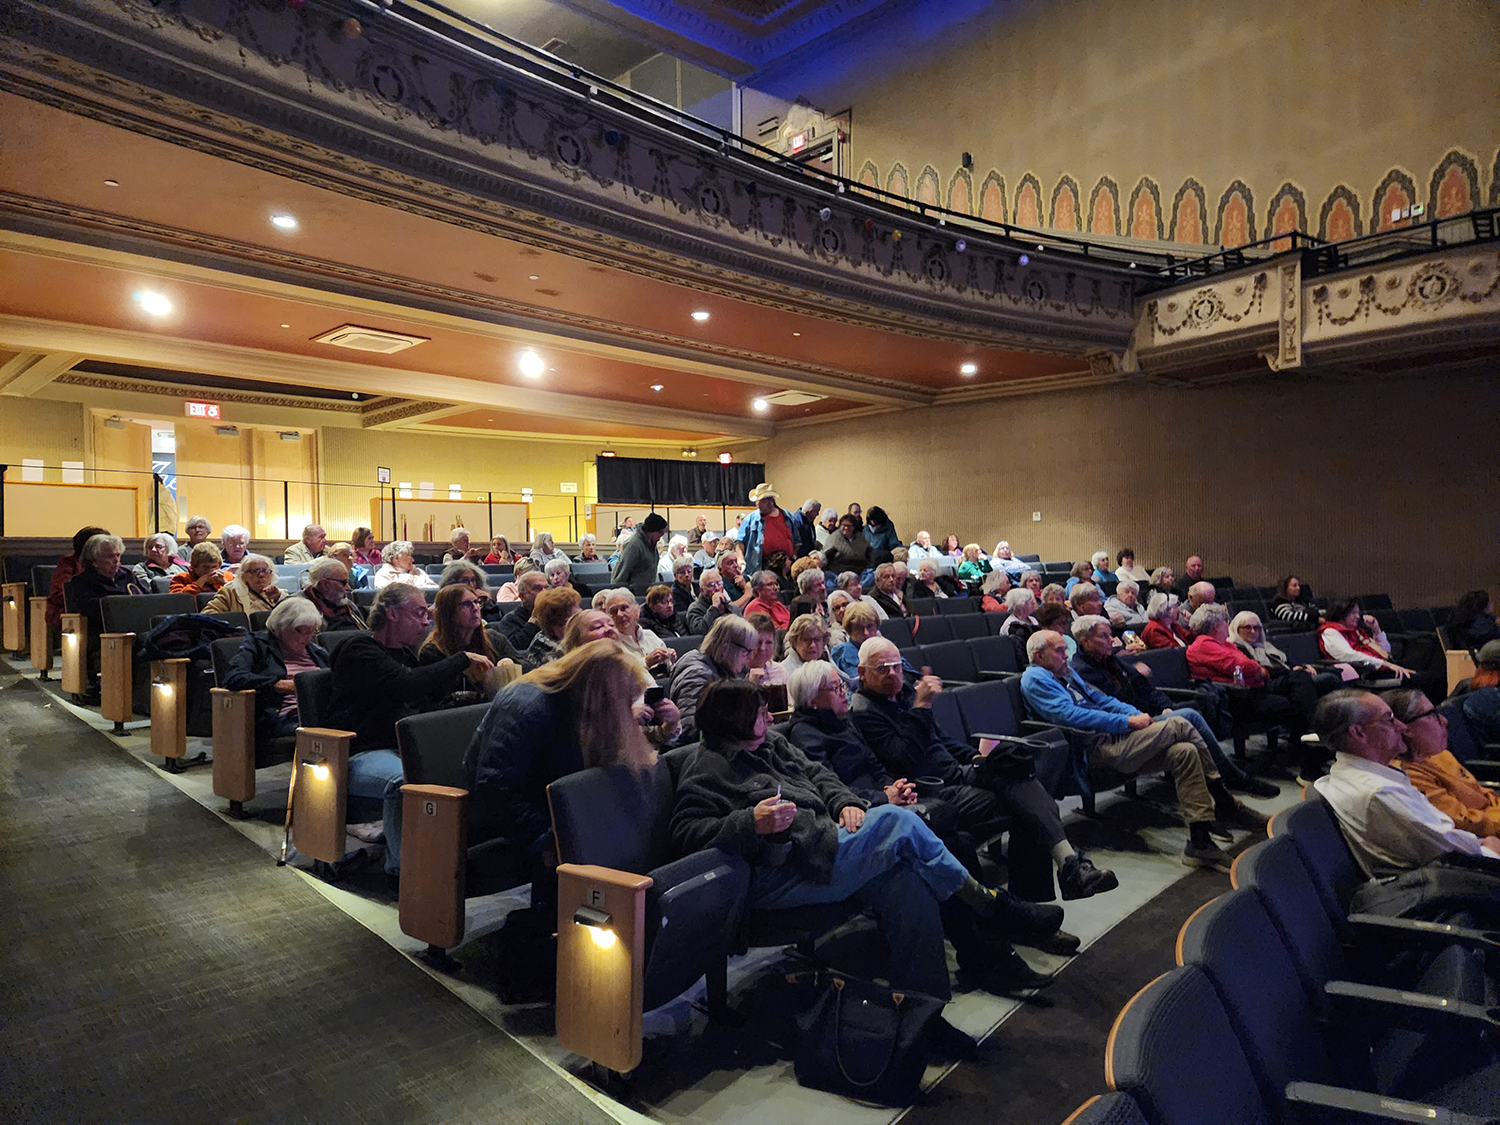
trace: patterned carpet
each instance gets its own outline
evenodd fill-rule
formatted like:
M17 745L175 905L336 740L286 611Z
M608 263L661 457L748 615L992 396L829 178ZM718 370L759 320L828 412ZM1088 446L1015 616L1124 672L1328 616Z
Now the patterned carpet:
M8 964L0 1001L6 1044L0 1055L0 1120L20 1122L607 1122L612 1119L525 1049L245 839L65 712L50 695L7 671L0 671L0 938Z

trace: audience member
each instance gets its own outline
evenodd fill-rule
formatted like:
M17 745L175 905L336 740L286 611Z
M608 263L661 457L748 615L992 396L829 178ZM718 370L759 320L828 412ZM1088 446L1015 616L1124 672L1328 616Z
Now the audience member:
M1312 698L1310 702L1297 704L1310 717L1317 698L1341 687L1342 678L1337 672L1320 670L1314 665L1291 665L1285 653L1266 638L1264 627L1259 616L1249 611L1241 611L1230 622L1229 636L1232 642L1264 668L1273 684L1279 681L1299 684L1304 680L1311 686ZM1299 688L1284 693L1295 700L1306 697Z
M602 639L619 640L612 620L607 612L598 608L582 609L570 619L563 635L562 646L564 655L593 641ZM599 592L601 597L608 595L608 590Z
M514 603L521 600L521 590L520 578L529 573L537 573L542 575L544 586L546 580L543 570L527 556L520 556L514 564L511 580L502 584L495 592L495 600L499 603Z
M1119 581L1119 575L1109 569L1110 556L1106 550L1095 551L1091 558L1091 569L1090 580L1096 584L1108 581Z
M231 524L223 528L220 543L224 569L232 575L243 561L247 553L250 536L249 530L241 525Z
M683 738L690 741L698 735L695 720L700 698L708 685L720 680L744 678L752 655L761 641L755 628L742 617L730 615L720 617L707 632L699 649L685 653L674 663L667 692L680 712Z
M577 592L570 587L540 589L534 600L530 622L537 629L521 658L528 671L533 670L562 656L561 640L568 622L579 610L581 600Z
M979 543L970 543L963 548L962 561L956 569L959 580L966 583L982 581L988 574L997 573L991 570L988 560L984 558Z
M247 614L270 611L283 597L283 592L277 584L274 566L269 558L256 554L248 554L243 557L236 577L225 584L203 608L203 613L226 613L239 612Z
M1149 584L1151 580L1149 572L1143 567L1136 564L1136 556L1133 548L1127 547L1121 549L1116 556L1116 564L1115 572L1119 580L1131 579L1140 586Z
M880 636L861 645L859 668L860 685L850 707L853 724L890 773L910 777L937 777L944 783L937 796L955 811L960 825L980 842L996 834L999 818L1007 816L1051 854L1065 900L1087 897L1118 886L1118 879L1109 871L1099 870L1068 843L1056 801L1038 783L1029 755L992 750L988 757L944 736L933 718L932 699L943 691L939 678L922 675L910 696L903 696L904 677L902 660L895 644Z
M487 553L485 547L473 547L469 531L460 525L454 528L450 534L450 548L441 559L444 564L465 560L472 562L479 562Z
M701 514L695 518L694 527L688 531L687 538L688 547L698 547L707 533L707 517Z
M306 584L300 595L318 609L322 618L321 632L367 628L364 615L350 599L350 581L348 568L337 559L326 558L315 561L305 574Z
M775 660L777 644L777 630L771 619L763 613L752 613L745 616L745 620L755 631L757 639L756 646L749 656L745 671L746 679L759 687L785 685L789 678L780 663Z
M699 578L699 593L687 611L687 622L690 634L705 635L715 623L723 618L734 614L735 609L725 590L722 577L717 569L710 568L703 571Z
M1039 607L1035 595L1027 587L1016 587L1005 593L1004 606L1007 617L1001 624L999 633L1023 641L1040 626L1036 614Z
M1185 654L1192 678L1230 686L1229 707L1237 723L1263 723L1288 727L1293 746L1301 746L1301 736L1308 731L1317 696L1309 680L1281 678L1273 683L1266 669L1230 641L1228 611L1220 604L1204 604L1193 613L1189 624L1194 637ZM1310 755L1304 766L1303 779L1316 775L1316 755Z
M503 535L496 535L492 540L490 548L483 561L487 565L515 565L517 557L511 548L507 537Z
M1203 605L1216 603L1217 591L1213 584L1203 581L1192 583L1187 589L1186 602L1181 612L1182 617L1190 619L1192 614Z
M372 587L378 591L392 584L410 585L419 589L434 588L438 585L425 571L415 563L413 543L405 540L395 540L388 544L383 553L384 561L372 577Z
M1039 606L1035 613L1037 630L1049 630L1057 632L1063 637L1065 649L1070 660L1078 648L1071 634L1071 625L1075 619L1073 613L1066 605L1053 602Z
M875 568L874 577L876 587L873 598L877 608L885 618L901 618L910 616L900 575L894 563L883 563Z
M721 683L707 689L702 705L704 743L688 752L679 776L671 834L681 854L719 846L751 862L750 908L771 909L836 902L855 896L873 910L891 952L887 974L892 988L915 989L945 1001L951 994L939 904L953 897L987 920L997 920L1004 909L995 892L979 883L911 810L887 804L870 809L827 768L814 763L770 728L770 715L759 693L749 684ZM933 1021L930 1045L939 1057L974 1057L975 1043L940 1017Z
M676 565L681 561L691 561L686 537L681 535L674 535L669 538L666 551L659 557L656 578L660 581L669 581Z
M1200 556L1194 555L1187 558L1183 574L1177 578L1174 590L1179 596L1180 601L1184 602L1188 600L1189 589L1193 584L1203 580L1204 570L1204 559Z
M320 525L310 524L303 528L301 539L288 546L283 555L283 561L288 564L302 564L311 563L316 557L322 557L327 540L326 532Z
M702 569L707 569L714 566L720 544L722 540L715 532L709 531L704 533L700 548L692 557L692 562L695 567Z
M636 533L621 546L619 558L612 570L611 581L614 585L629 588L652 585L657 578L659 559L658 544L667 531L667 521L654 511L642 521Z
M675 651L663 644L658 635L640 623L640 608L634 596L629 590L618 588L607 592L603 607L614 623L617 638L626 649L643 660L649 671L661 676L669 669L675 657Z
M153 589L153 580L157 578L168 578L183 571L187 568L175 558L177 547L175 539L165 532L159 532L145 538L143 546L146 557L145 561L134 566L132 572L139 586L148 591Z
M1310 587L1305 587L1296 575L1288 575L1279 582L1277 594L1269 608L1271 614L1278 620L1298 630L1308 630L1316 628L1320 620L1320 613L1314 601Z
M103 633L99 603L105 597L142 594L150 591L141 586L132 571L120 564L124 546L121 538L105 533L91 535L81 548L81 571L69 581L68 598L74 612L82 614L86 621L90 652L96 654L98 650L93 640ZM199 544L217 556L218 548L211 543Z
M1314 726L1321 742L1336 753L1332 767L1313 784L1337 817L1345 840L1367 877L1381 881L1455 854L1500 860L1500 840L1492 836L1483 838L1459 828L1447 814L1434 807L1392 761L1405 751L1405 727L1382 697L1360 689L1340 689L1321 699L1314 716Z
M378 568L382 561L382 552L376 544L376 539L370 527L357 527L354 532L350 541L354 549L356 563L373 568Z
M212 542L204 541L191 549L188 570L170 577L169 592L197 594L218 592L228 580L228 576L221 570L222 555L218 546Z
M827 619L830 631L829 644L830 649L848 640L848 634L843 625L843 613L854 602L845 591L836 590L827 598Z
M586 595L592 597L593 591L571 578L571 570L572 564L567 558L550 560L543 568L543 572L548 588L560 588L570 586L579 592L581 598Z
M1451 818L1456 828L1470 832L1480 838L1500 836L1500 795L1477 780L1448 749L1447 719L1424 693L1413 689L1400 689L1383 693L1381 697L1391 708L1397 720L1404 726L1403 739L1406 751L1392 763L1404 772L1413 785L1439 811Z
M355 553L352 542L342 541L331 545L326 548L325 558L335 559L344 565L350 576L351 587L357 589L369 588L370 581L373 573L372 568L356 562Z
M650 588L647 592L640 615L641 626L663 639L688 635L686 615L677 613L672 586L658 584Z
M1317 627L1321 652L1330 660L1351 665L1363 676L1384 674L1402 680L1415 676L1414 683L1425 688L1429 678L1390 660L1392 650L1390 642L1376 618L1362 614L1358 600L1340 599L1330 602L1327 620ZM1439 690L1438 699L1447 693Z
M1189 834L1183 857L1184 864L1229 871L1230 859L1214 842L1210 833L1216 822L1238 823L1264 830L1266 818L1248 809L1235 799L1220 777L1205 740L1188 720L1177 716L1157 720L1133 706L1110 697L1080 680L1070 667L1062 635L1042 629L1027 640L1029 664L1022 676L1022 692L1031 711L1042 720L1094 732L1086 751L1090 760L1129 776L1149 770L1165 770L1171 774Z
M449 564L438 578L439 590L455 585L462 585L471 591L479 600L481 616L486 621L497 623L509 610L502 607L491 597L486 573L475 563L464 559Z
M181 553L179 558L185 565L188 561L188 556L192 548L199 543L207 540L212 535L212 528L210 523L204 516L191 516L184 525L185 539L180 546Z
M486 700L521 674L520 657L500 633L485 626L482 614L484 598L464 583L455 581L441 587L432 606L433 628L422 642L417 654L419 663L425 665L439 662L460 652L476 653L488 659L493 667L484 669L474 665L459 669L448 689L456 696L475 691Z
M1009 577L1003 570L993 570L984 576L981 582L981 609L987 613L1002 613L1006 612L1004 600L1011 588Z
M1064 586L1064 594L1069 596L1080 582L1089 583L1094 572L1093 563L1087 560L1081 560L1073 564L1069 577Z
M1029 568L1022 571L1016 585L1029 589L1037 599L1039 605L1043 586L1042 575L1037 571ZM1011 572L1007 571L1007 576Z
M862 573L871 566L871 547L860 530L859 518L847 513L839 518L836 531L829 535L822 545L829 568L837 572L847 570Z
M1192 637L1179 623L1179 607L1175 594L1157 590L1151 594L1147 607L1146 615L1148 620L1141 633L1141 639L1150 649L1171 648L1185 648L1191 641Z
M945 556L942 549L933 545L930 532L925 529L917 533L916 537L908 549L908 560L912 562L918 562L926 558L940 558Z
M1079 679L1106 695L1126 703L1140 711L1161 718L1179 716L1191 723L1205 742L1228 789L1266 798L1279 796L1279 789L1274 785L1248 776L1225 754L1216 734L1205 716L1196 708L1178 707L1152 684L1139 668L1115 654L1109 623L1102 617L1086 615L1073 622L1070 630L1079 648L1070 659L1070 666Z
M899 548L904 548L894 524L880 506L872 506L866 515L863 533L870 550L872 561L879 562Z
M742 581L743 571L743 561L740 556L732 551L721 551L716 561L716 566L724 585L724 590L735 612L743 613L745 606L755 594L749 583Z
M871 595L865 592L861 577L858 573L851 571L845 571L837 576L836 584L839 589L844 591L848 594L852 601L864 604L875 610L880 620L884 620L886 615Z
M665 700L651 708L643 702L643 693L652 681L639 660L614 639L599 639L580 646L555 661L526 675L497 694L470 743L464 761L470 795L471 839L505 839L531 858L533 906L556 903L556 854L546 788L552 781L587 768L621 764L644 770L655 762L656 754L646 728L650 724L676 725L676 708Z
M749 493L749 500L757 508L745 518L740 527L739 540L743 549L746 570L753 572L762 569L772 555L779 552L788 560L795 559L801 553L798 548L797 533L790 516L780 507L778 494L769 483L761 483Z
M542 591L547 589L545 576L537 570L528 570L516 578L517 604L507 615L501 618L499 627L502 634L516 651L523 654L527 652L538 632L538 627L532 619L537 598Z
M97 527L84 527L74 534L71 554L59 557L52 573L45 613L45 621L50 628L57 628L65 611L65 588L67 583L84 569L82 558L83 549L89 539L96 535L109 535L108 530ZM150 589L150 584L146 583L143 588Z
M821 502L815 498L808 498L797 511L791 513L789 520L792 531L796 558L805 556L820 547L816 534L817 519L822 507Z
M532 550L528 553L531 560L540 568L544 569L547 563L560 558L566 560L566 555L556 546L554 537L551 532L543 531L535 534Z
M1067 607L1067 593L1062 585L1054 583L1049 583L1041 588L1039 596L1039 605L1045 605L1052 604Z
M1494 601L1487 590L1474 590L1466 593L1460 598L1447 623L1448 634L1456 647L1478 650L1487 643L1500 638L1500 621L1497 621Z
M910 582L906 589L907 600L914 598L946 599L956 594L957 590L952 584L952 580L938 574L938 563L932 559L923 559L917 566L917 574Z
M807 561L813 564L794 576L798 593L791 603L790 614L792 618L808 613L828 620L829 612L826 575L819 559L804 559L798 562L798 566Z
M1112 626L1135 631L1138 635L1146 626L1148 619L1146 614L1139 604L1139 584L1132 578L1121 578L1118 583L1115 594L1109 597L1104 603L1104 613L1108 618Z
M581 563L599 563L605 561L597 552L597 536L591 532L585 532L578 538L579 552L574 561Z
M1030 565L1024 561L1014 558L1010 545L1007 541L1001 540L997 544L991 558L992 568L1006 571L1014 579L1024 586L1024 576L1030 569Z
M838 529L840 517L837 512L830 508L821 513L821 517L814 527L814 534L817 545L820 549L826 550L829 539Z
M231 691L255 691L255 742L261 758L272 740L293 736L299 724L298 703L295 688L295 676L302 672L329 668L330 662L327 651L312 641L323 620L316 607L304 598L287 597L271 610L263 631L252 632L237 649L220 686Z
M386 846L385 869L389 875L399 875L403 776L395 733L397 719L431 708L447 693L455 677L468 666L487 673L493 663L484 655L461 651L432 664L420 666L413 648L426 633L431 614L420 589L395 582L377 593L370 614L370 631L344 641L331 655L333 682L328 721L331 727L356 732L348 765L347 790L350 795L382 800Z
M784 673L789 677L804 664L825 660L828 652L829 630L827 622L819 617L805 614L796 618L786 632L783 643L784 655L780 665Z
M769 617L778 629L787 628L791 621L790 610L781 601L778 595L779 582L776 574L769 570L757 570L750 576L749 585L754 596L744 607L743 613L747 616L753 613L762 613Z
M1473 725L1477 738L1486 742L1500 742L1500 640L1488 642L1478 653L1476 671L1469 680L1468 689L1461 697L1460 705L1466 718Z

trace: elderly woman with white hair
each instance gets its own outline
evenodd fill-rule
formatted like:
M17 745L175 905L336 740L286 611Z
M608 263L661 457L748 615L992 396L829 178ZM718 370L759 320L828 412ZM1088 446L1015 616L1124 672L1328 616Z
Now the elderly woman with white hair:
M591 532L585 532L579 538L579 553L574 560L583 563L604 563L604 558L597 553L597 536Z
M1142 641L1151 649L1170 648L1185 648L1192 638L1179 624L1179 607L1176 595L1158 590L1152 593L1147 603L1146 614L1148 620L1140 635Z
M189 562L190 553L193 547L206 540L212 535L212 527L207 518L200 515L190 517L184 525L185 540L180 543L176 557L185 565Z
M1040 627L1035 616L1038 606L1036 595L1028 588L1024 586L1013 587L1005 596L1004 603L1007 617L1000 627L999 634L1013 637L1020 641L1024 641Z
M696 738L695 718L699 699L707 685L721 680L744 678L752 655L759 644L759 637L755 628L742 617L732 615L719 618L708 631L699 649L684 653L674 664L667 692L681 714L683 740L691 741Z
M240 612L248 615L259 612L269 612L283 599L283 592L277 584L274 566L268 557L256 554L247 554L240 562L237 575L220 589L202 610L206 613L223 613Z
M236 524L229 524L222 529L220 544L225 569L232 571L242 563L247 555L250 533L249 528Z
M855 602L847 591L840 589L828 595L827 601L829 633L828 646L829 650L848 641L849 637L843 623L843 615L847 608Z
M1230 709L1237 722L1263 722L1289 726L1294 746L1310 728L1312 712L1317 698L1309 680L1294 687L1284 678L1274 685L1266 668L1230 641L1228 611L1218 603L1204 603L1194 611L1190 621L1194 639L1185 652L1188 666L1193 678L1235 687L1229 698ZM1301 698L1294 703L1291 691L1296 691Z
M1001 540L997 544L991 558L991 568L1004 570L1015 579L1020 579L1029 568L1030 564L1018 559L1014 558L1010 545L1007 541Z
M1283 692L1310 715L1317 699L1343 686L1343 677L1336 671L1324 671L1311 664L1292 665L1285 653L1269 640L1260 617L1252 611L1242 611L1230 619L1228 637L1235 646L1258 663L1266 671L1272 686L1285 685Z
M1120 579L1115 593L1104 602L1104 611L1112 626L1140 632L1147 625L1148 617L1139 603L1140 586L1134 579Z
M628 589L615 588L607 591L601 608L612 618L618 640L631 652L642 659L652 673L662 673L669 669L675 658L675 651L664 644L657 634L640 623L641 611L634 594Z
M1012 587L1009 575L1004 570L992 570L981 580L981 610L987 613L1006 613L1004 600Z
M536 534L534 543L529 557L541 568L545 568L547 563L557 559L566 560L566 555L556 547L553 534L549 532L543 531Z
M1108 551L1098 550L1091 557L1092 571L1090 577L1095 584L1106 581L1118 581L1118 575L1110 569L1111 556Z
M688 543L685 536L679 534L671 536L665 553L660 556L658 567L658 576L661 581L667 582L671 581L675 566L679 560L686 558L691 562L691 556L688 552Z
M394 540L383 551L384 561L372 578L372 587L378 591L393 583L409 585L419 588L436 588L438 583L415 563L413 543L405 540Z
M313 603L304 598L290 597L284 599L271 610L264 631L252 633L236 652L221 686L232 691L252 690L256 692L255 736L257 747L265 747L271 740L291 736L300 724L294 678L298 673L329 668L329 654L312 640L322 625L322 615ZM242 564L242 569L263 556L250 556Z
M175 558L178 548L176 541L169 533L159 532L145 538L143 546L146 559L132 568L132 573L138 584L148 591L152 589L152 581L157 578L167 578L187 570L186 566Z

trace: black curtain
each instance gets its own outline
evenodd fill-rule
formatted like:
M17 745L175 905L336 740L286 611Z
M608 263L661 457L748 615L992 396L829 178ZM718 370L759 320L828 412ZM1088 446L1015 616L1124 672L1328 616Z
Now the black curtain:
M598 494L600 503L658 506L749 506L749 492L765 479L763 463L734 463L702 462L616 457L597 459Z

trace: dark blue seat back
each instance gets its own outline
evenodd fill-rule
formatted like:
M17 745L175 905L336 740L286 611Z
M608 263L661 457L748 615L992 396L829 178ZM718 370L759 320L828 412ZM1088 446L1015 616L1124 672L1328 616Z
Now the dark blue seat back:
M1319 898L1335 927L1341 927L1348 914L1348 905L1354 893L1366 880L1343 836L1330 807L1311 788L1306 799L1276 816L1271 825L1273 837L1285 836L1293 842L1318 892Z
M946 681L973 683L980 679L968 640L954 640L935 644L922 645L920 659L912 662L917 667L929 666L933 674Z
M934 644L954 640L951 618L941 617L930 613L916 617L913 632L914 642L919 645Z
M1295 665L1322 661L1326 659L1319 646L1317 634L1313 632L1279 634L1275 639L1275 643L1285 654L1289 662Z
M957 701L967 735L992 734L1015 736L1020 734L1019 713L1006 683L998 681L988 681L957 689L950 694Z
M937 611L936 606L937 598L914 597L908 598L906 603L909 614L914 617L936 615Z
M944 691L933 698L932 705L933 720L938 730L946 737L961 744L969 742L956 691Z
M397 746L402 762L406 783L467 788L468 782L463 763L467 749L489 707L487 703L406 717L396 723Z
M964 640L989 637L989 626L984 614L977 612L958 614L950 614L948 619L955 640Z
M1157 688L1187 689L1193 687L1184 649L1175 648L1150 649L1121 657L1132 662L1142 662L1152 669L1151 681Z
M941 615L947 616L975 614L981 612L980 599L970 597L951 597L949 598L936 600L936 611Z
M298 673L293 679L298 704L299 724L304 727L327 727L333 695L333 672L327 669Z
M1149 1125L1139 1107L1130 1095L1115 1090L1092 1098L1067 1118L1063 1125Z
M650 769L639 773L623 766L587 769L552 782L547 788L560 862L603 866L644 874L671 859L669 827L675 789L667 763L659 761Z
M912 643L912 623L910 618L890 618L879 622L879 631L881 635L899 647L909 647Z
M1345 962L1332 921L1323 909L1310 909L1317 900L1317 891L1292 840L1281 836L1260 843L1238 856L1231 871L1234 887L1254 887L1292 959L1300 982L1316 1012L1327 1010L1322 989L1325 981L1342 978Z
M1016 644L1010 636L989 636L970 641L970 647L976 668L982 672L992 671L996 672L1017 673L1021 672L1020 653Z

